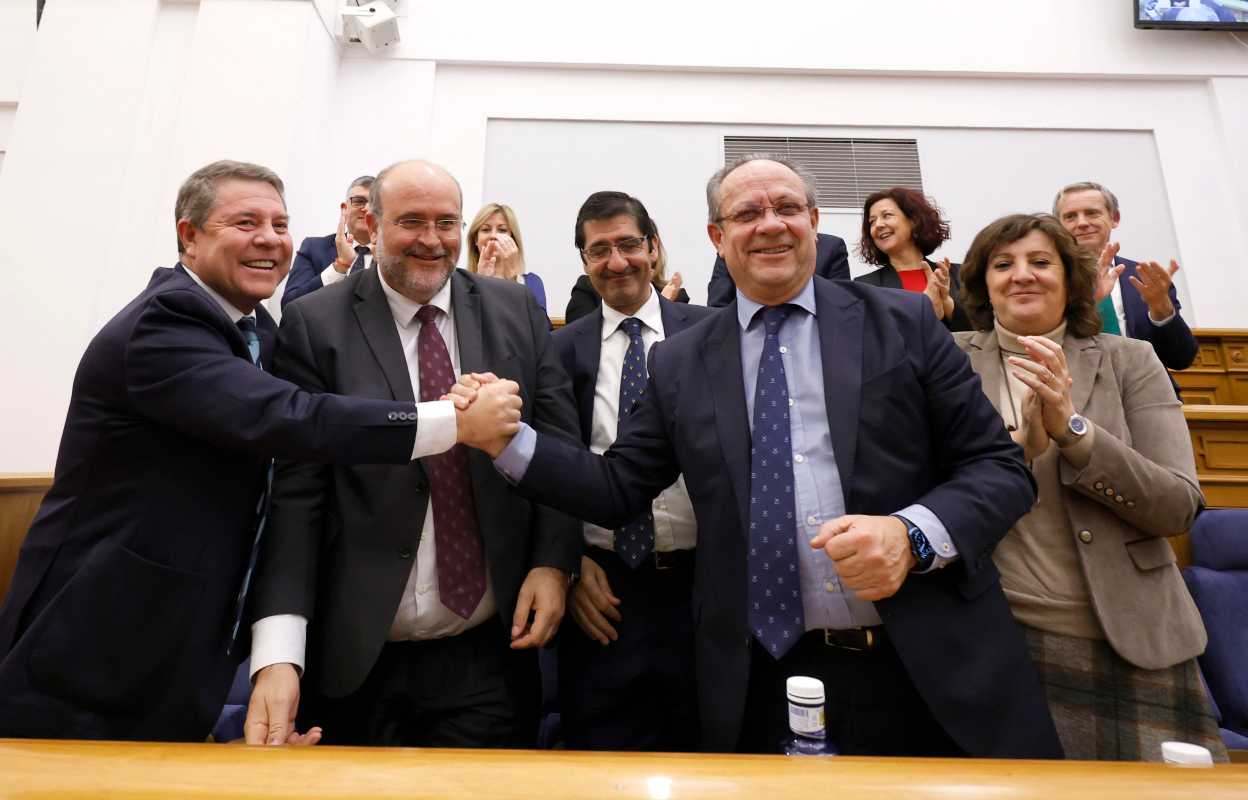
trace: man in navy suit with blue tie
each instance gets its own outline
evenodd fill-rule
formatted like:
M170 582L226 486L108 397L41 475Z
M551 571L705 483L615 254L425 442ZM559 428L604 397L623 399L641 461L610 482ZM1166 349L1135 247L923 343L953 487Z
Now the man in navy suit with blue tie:
M370 234L365 220L368 209L369 191L375 179L369 174L357 178L350 184L346 199L340 204L340 220L336 234L305 238L297 251L281 300L283 311L287 304L308 293L340 281L352 273L372 266L373 256L370 245Z
M677 478L639 517L614 530L583 522L585 553L581 559L580 578L570 591L568 607L577 626L565 626L559 645L559 680L564 740L570 749L670 751L696 750L697 728L690 601L697 530L684 478ZM572 378L583 443L597 454L606 450L616 438L618 426L645 389L645 354L655 343L676 335L710 313L709 308L668 301L651 284L659 251L658 230L641 201L621 191L603 191L592 194L578 212L574 240L590 283L604 300L598 309L555 333L553 338L564 368Z
M1097 294L1102 306L1105 331L1148 341L1164 366L1171 370L1183 370L1191 365L1198 351L1196 338L1180 314L1181 308L1173 282L1173 276L1179 268L1177 262L1172 259L1168 268L1154 262L1137 262L1117 256L1117 244L1110 245L1111 231L1118 227L1121 218L1118 198L1107 188L1095 182L1079 182L1063 188L1054 199L1053 213L1081 245L1106 259Z
M291 246L282 182L272 171L254 164L221 160L197 170L182 184L176 203L179 264L156 270L146 288L95 335L78 366L52 484L23 543L13 581L0 609L0 737L203 741L221 709L238 664L247 652L245 613L251 558L264 530L269 469L273 457L371 464L402 464L427 454L418 444L416 403L308 393L264 371L272 363L277 330L260 301L270 296L290 266ZM472 422L462 413L456 418L456 435L470 433Z
M604 456L577 449L521 425L519 433L471 443L496 456L495 464L533 498L613 529L644 513L655 496L683 473L699 527L692 604L701 747L718 751L776 752L788 731L784 681L793 674L821 678L826 689L828 735L841 753L997 757L1060 757L1061 748L1020 630L1010 614L991 555L996 543L1036 499L1030 473L975 376L922 297L814 276L817 211L813 178L780 158L745 156L714 175L708 185L709 235L735 279L737 301L651 349L646 390ZM455 394L471 398L476 378L469 376Z

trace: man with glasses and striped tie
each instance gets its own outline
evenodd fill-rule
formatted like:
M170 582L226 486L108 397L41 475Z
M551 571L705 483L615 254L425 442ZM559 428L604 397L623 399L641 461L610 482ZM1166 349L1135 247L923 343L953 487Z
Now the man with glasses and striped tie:
M238 665L248 652L246 609L254 553L267 532L269 477L273 457L398 465L449 448L453 440L422 444L417 430L427 426L415 402L309 393L270 374L277 331L262 304L289 269L292 249L281 179L262 165L219 160L196 171L181 186L175 208L179 263L154 272L147 287L103 327L87 347L75 377L52 485L26 537L12 583L0 612L0 737L203 741L219 714ZM470 435L474 420L460 413L454 433ZM500 421L520 412L496 405ZM310 740L292 732L287 741L300 742Z

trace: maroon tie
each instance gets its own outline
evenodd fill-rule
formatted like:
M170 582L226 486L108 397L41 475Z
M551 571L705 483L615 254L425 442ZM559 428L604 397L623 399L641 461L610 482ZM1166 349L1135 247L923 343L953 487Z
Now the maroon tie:
M466 447L458 444L446 452L421 458L429 480L432 499L437 559L438 586L442 604L464 619L470 618L485 593L485 570L483 549L476 516ZM456 379L446 344L435 324L440 309L426 304L415 314L421 325L417 338L420 402L436 401L450 391Z

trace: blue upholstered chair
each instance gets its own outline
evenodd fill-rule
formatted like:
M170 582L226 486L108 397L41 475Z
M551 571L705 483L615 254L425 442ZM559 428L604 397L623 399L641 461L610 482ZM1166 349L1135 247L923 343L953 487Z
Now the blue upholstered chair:
M1229 749L1248 749L1248 509L1205 510L1199 515L1190 532L1193 564L1183 570L1184 577L1203 618L1209 637L1208 647L1198 661L1219 715L1223 738Z

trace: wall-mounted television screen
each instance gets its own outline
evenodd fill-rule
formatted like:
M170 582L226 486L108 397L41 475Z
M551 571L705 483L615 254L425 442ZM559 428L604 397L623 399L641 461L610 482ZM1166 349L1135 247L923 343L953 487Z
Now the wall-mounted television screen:
M1136 28L1153 29L1227 30L1248 30L1248 0L1134 0Z

